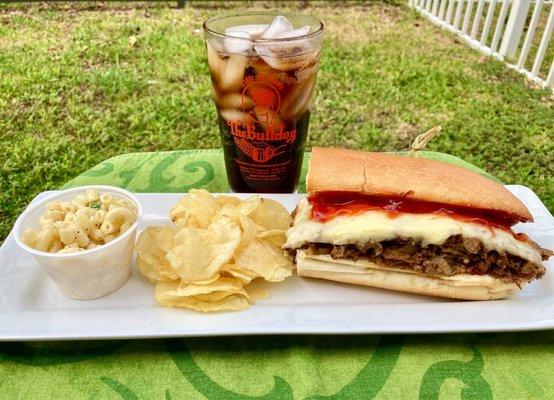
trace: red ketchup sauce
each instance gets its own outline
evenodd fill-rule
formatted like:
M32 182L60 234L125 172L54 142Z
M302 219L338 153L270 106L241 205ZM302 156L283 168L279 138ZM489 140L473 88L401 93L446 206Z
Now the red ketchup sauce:
M367 195L358 193L348 192L330 191L317 193L308 196L308 200L312 206L312 215L315 220L321 222L326 222L340 215L356 215L369 210L377 210L385 212L390 218L394 218L403 213L418 214L434 214L445 215L455 219L487 226L489 229L496 228L510 232L517 240L526 241L527 237L523 234L516 234L509 228L519 221L512 215L504 213L459 206L416 200L403 197Z

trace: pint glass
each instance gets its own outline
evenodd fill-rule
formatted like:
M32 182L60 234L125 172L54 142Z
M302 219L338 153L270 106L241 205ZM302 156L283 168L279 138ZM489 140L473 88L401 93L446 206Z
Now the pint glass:
M290 193L296 191L299 179L310 116L311 100L318 69L323 30L323 24L315 18L296 14L258 13L247 13L238 15L210 18L204 25L207 53L228 180L231 190L235 192Z

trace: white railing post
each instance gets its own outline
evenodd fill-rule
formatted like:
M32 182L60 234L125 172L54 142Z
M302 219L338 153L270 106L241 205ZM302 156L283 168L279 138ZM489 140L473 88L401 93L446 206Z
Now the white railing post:
M540 69L542 63L550 40L554 29L554 4L553 2L548 18L537 52L531 71L532 75L538 76Z
M504 21L509 5L509 0L503 0L502 3L499 15L496 23L496 27L494 33L490 48L492 53L496 52L502 30L504 26Z
M438 16L440 20L444 20L445 13L448 0L441 0L440 3L439 11L438 12Z
M514 56L518 48L519 42L521 38L526 20L528 15L531 0L514 0L509 16L501 43L499 53L501 56L508 57Z
M452 22L453 11L454 11L455 0L448 0L448 6L447 8L445 20L447 24L451 24Z
M489 7L482 32L480 40L481 44L485 45L488 38L489 31L491 26L492 22L496 9L496 0L491 0L489 6Z
M472 29L471 32L471 38L476 39L484 7L485 4L485 0L479 0L478 6L476 11Z
M456 0L448 0L448 6L446 10L446 23L451 25L452 23L452 14L454 14L454 3L456 3Z
M543 0L536 0L535 7L532 16L531 20L527 29L527 31L520 54L517 65L518 68L524 68L525 64L535 33L538 22L541 12L543 4Z
M438 8L440 0L433 0L432 8L431 12L433 15L437 15L438 12Z
M469 25L473 7L474 1L475 0L468 0L468 3L465 12L465 14L461 30L464 34L468 32Z
M554 59L553 61L548 74L545 82L546 86L549 86L554 87Z
M428 12L432 11L431 10L431 8L433 0L426 0L425 10Z
M463 6L465 2L465 0L458 0L458 4L456 8L454 21L453 26L458 29L460 28L462 15Z

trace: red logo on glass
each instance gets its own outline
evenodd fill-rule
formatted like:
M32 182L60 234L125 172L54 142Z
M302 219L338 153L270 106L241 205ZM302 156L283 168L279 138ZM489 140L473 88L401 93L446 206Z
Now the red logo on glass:
M247 121L228 121L234 141L239 148L254 161L264 163L285 152L286 148L296 140L297 130L285 131L285 125L279 117L280 104L281 100L279 92L285 85L280 81L258 74L257 78L249 77L245 78L241 101L244 114L249 116Z

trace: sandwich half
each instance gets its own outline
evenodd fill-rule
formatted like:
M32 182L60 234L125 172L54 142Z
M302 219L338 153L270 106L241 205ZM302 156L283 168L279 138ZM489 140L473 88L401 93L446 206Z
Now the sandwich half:
M297 205L284 248L295 256L298 275L426 295L469 300L487 300L504 298L518 291L526 283L545 275L544 262L553 252L542 248L522 234L515 234L511 228L515 223L532 221L532 217L524 204L501 185L466 169L423 158L331 148L313 148L307 176L308 196Z

